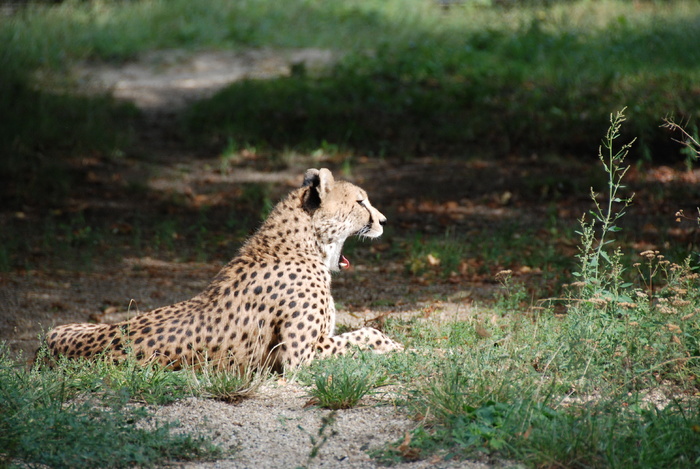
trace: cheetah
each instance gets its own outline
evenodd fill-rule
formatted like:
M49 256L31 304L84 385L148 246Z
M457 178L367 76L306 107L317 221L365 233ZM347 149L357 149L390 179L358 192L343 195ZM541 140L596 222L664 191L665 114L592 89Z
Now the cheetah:
M341 252L347 237L374 238L382 235L386 217L372 206L364 190L346 181L336 181L328 168L306 170L302 185L277 204L265 222L243 245L237 254L201 293L189 300L155 309L117 324L71 324L59 326L48 332L45 340L51 356L72 358L104 356L115 361L121 361L131 354L141 363L154 362L176 370L189 365L199 366L205 361L220 367L266 367L281 370L309 362L314 358L343 354L357 346L381 353L403 349L401 345L374 328L366 327L334 336L336 310L331 293L331 273L349 267L349 262Z

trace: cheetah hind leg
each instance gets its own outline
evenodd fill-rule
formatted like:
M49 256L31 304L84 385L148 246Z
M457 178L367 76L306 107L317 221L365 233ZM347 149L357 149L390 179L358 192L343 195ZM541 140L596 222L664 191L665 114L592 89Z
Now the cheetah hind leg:
M337 335L329 338L331 347L319 349L317 357L328 357L335 354L339 355L344 354L356 347L363 349L369 349L377 353L384 353L403 350L403 345L391 339L381 332L373 328L366 327L353 331Z

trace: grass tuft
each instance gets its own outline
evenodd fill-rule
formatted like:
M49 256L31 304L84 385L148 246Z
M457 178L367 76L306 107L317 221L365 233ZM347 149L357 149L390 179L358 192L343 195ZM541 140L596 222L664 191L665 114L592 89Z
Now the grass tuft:
M238 368L231 370L214 369L210 366L202 366L197 373L193 373L190 378L193 382L195 387L194 393L202 396L219 400L232 404L237 403L246 398L253 396L262 385L269 379L270 375L265 372L255 372L252 367Z
M352 357L339 357L321 361L312 366L311 377L311 387L309 393L319 406L330 410L348 409L357 406L363 397L378 388L384 386L388 383L388 377L369 360L359 359Z

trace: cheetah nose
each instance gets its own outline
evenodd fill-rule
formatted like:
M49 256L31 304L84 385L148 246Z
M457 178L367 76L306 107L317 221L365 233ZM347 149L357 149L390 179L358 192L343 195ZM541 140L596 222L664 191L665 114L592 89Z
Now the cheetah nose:
M383 226L386 224L387 220L385 217L383 217L379 219L379 223L382 227Z

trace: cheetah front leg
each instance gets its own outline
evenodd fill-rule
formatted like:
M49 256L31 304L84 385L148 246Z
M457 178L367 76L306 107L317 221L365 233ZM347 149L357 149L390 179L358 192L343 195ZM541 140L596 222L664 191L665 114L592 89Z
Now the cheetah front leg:
M392 351L399 351L403 350L403 345L391 339L381 332L373 328L365 327L358 330L329 337L324 341L318 345L316 356L320 358L344 354L356 347L363 349L369 349L377 353L384 353Z

